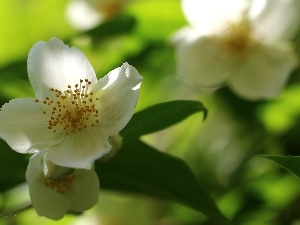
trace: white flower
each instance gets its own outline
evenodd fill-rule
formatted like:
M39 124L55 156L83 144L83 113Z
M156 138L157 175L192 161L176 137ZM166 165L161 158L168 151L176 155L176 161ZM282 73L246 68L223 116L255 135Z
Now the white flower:
M61 173L66 176L59 178L44 176L43 167L40 163L51 165L51 168L57 167L56 171L60 170L61 168L55 165L46 159L42 160L45 151L40 152L35 154L30 158L28 167L26 173L26 179L29 185L29 192L32 203L35 210L39 216L43 216L55 220L59 220L69 211L81 212L91 208L98 202L99 188L99 180L95 171L93 170L76 169L70 173ZM65 170L66 168L61 169Z
M300 2L297 0L252 0L248 5L249 1L235 0L225 0L221 1L215 0L210 1L200 0L182 0L183 8L185 14L192 27L186 28L178 32L173 38L177 48L178 66L178 74L184 79L201 87L217 87L226 82L235 93L247 99L254 100L274 97L279 94L289 75L296 66L296 57L288 42L294 34L300 23Z
M98 11L87 3L87 1L83 0L70 0L66 10L66 16L70 24L75 28L79 30L86 30L91 29L97 26L103 19L101 15Z
M0 137L6 141L13 150L22 153L32 153L40 149L47 149L49 159L57 165L74 168L83 168L90 169L94 160L101 157L110 151L111 147L108 141L109 137L117 134L128 122L132 116L138 99L139 90L142 79L136 69L126 63L112 71L97 82L95 73L89 62L81 51L74 47L70 48L57 38L53 38L48 42L37 42L30 51L28 59L28 69L29 79L35 91L36 98L13 99L2 107L0 114Z
M103 20L108 19L117 15L124 7L130 0L70 0L70 1L67 7L66 16L72 26L80 30L85 30L93 28L103 21Z

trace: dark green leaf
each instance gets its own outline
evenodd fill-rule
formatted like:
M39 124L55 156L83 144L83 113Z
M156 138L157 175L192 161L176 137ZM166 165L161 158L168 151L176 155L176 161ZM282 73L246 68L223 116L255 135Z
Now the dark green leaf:
M191 115L197 112L204 112L204 120L207 115L207 110L201 102L195 101L181 100L177 100L163 103L159 103L139 112L135 113L132 118L124 129L120 133L122 136L132 138L138 137L142 135L158 131L166 128L176 123L181 121Z
M17 185L25 181L25 173L28 162L28 156L31 156L29 155L21 154L14 151L1 139L0 140L0 192L4 192Z
M291 173L295 175L299 178L300 178L300 156L262 156L265 158L273 161Z
M109 20L102 23L97 27L86 32L84 33L90 35L92 38L94 42L98 42L104 39L109 37L118 35L127 34L135 27L136 23L136 21L134 17L127 15L122 15Z
M178 202L201 212L216 222L214 224L228 224L228 222L219 211L210 197L200 184L184 161L162 153L158 151L138 140L130 139L125 139L122 148L114 158L107 162L96 162L96 171L98 172L101 182L101 187L114 190L145 194Z

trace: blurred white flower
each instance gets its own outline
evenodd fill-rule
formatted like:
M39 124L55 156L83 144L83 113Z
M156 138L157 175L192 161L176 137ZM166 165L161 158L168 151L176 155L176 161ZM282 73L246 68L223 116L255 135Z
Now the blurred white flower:
M98 25L102 21L113 17L117 15L124 7L130 0L70 0L66 10L66 16L71 25L75 28L82 30L87 30L93 28Z
M297 63L296 57L288 42L295 33L300 24L300 1L296 0L254 0L250 1L236 0L225 0L221 1L215 0L208 1L202 0L182 0L183 10L191 26L183 29L174 35L173 40L176 46L178 63L178 73L180 77L200 87L211 88L218 87L226 82L235 93L249 100L268 99L278 95L286 82L292 70L296 67Z
M26 174L26 179L29 185L29 192L33 207L39 216L43 216L55 220L61 219L68 211L81 212L91 208L98 202L99 188L99 181L96 172L93 170L78 169L74 170L58 166L53 163L43 156L46 151L42 151L34 154L30 159ZM49 167L53 170L57 171L61 171L61 173L56 173L56 176L49 177L44 175L45 172L48 176L50 171L44 169ZM66 173L66 169L67 169L71 172Z
M89 62L83 53L75 47L70 48L57 38L53 38L48 42L38 42L31 49L28 58L28 71L29 79L35 91L36 98L13 99L2 107L0 114L0 135L10 146L14 150L21 153L32 153L40 149L47 149L49 159L59 166L90 169L95 159L99 158L109 152L111 147L108 141L109 137L118 134L132 117L138 98L142 78L135 68L126 63L112 71L107 75L97 81L95 73Z

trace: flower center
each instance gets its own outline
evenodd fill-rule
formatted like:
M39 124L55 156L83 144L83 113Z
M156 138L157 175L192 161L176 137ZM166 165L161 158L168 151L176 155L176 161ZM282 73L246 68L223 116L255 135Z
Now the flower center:
M57 192L58 193L63 194L70 190L72 182L73 182L76 177L75 173L72 173L64 179L58 180L47 178L45 176L44 180L44 184L51 189Z
M69 84L67 90L63 91L51 88L52 96L50 97L46 97L42 103L44 104L45 108L44 114L48 114L50 118L48 121L48 129L52 130L54 133L58 131L65 130L67 135L71 133L74 133L88 127L88 126L93 127L99 122L98 117L98 111L95 107L95 102L100 99L94 97L92 92L88 92L88 88L91 83L88 79L84 79L86 81L80 80L79 84L74 85L74 89ZM37 99L34 101L39 102L39 100Z
M125 4L125 2L120 2L120 1L118 2L114 2L100 3L95 7L101 12L99 13L103 14L104 18L110 18L114 16L119 12L121 11Z
M237 22L228 24L225 28L220 36L215 36L213 37L221 47L222 48L226 51L236 56L244 56L248 54L256 45L257 44L255 40L253 40L252 35L252 27L250 22L247 18L243 17L242 19Z

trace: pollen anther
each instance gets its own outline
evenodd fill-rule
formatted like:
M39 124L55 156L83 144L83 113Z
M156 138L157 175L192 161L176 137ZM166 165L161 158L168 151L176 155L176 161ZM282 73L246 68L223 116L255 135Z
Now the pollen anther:
M76 177L77 176L73 173L66 178L61 180L56 180L44 177L44 182L45 186L46 186L60 194L63 194L70 190L71 188L72 183Z
M98 117L98 110L95 109L95 101L99 98L94 98L94 92L88 92L89 86L92 83L87 79L83 80L80 80L79 84L75 84L73 90L70 84L67 86L68 90L61 91L53 88L49 88L52 93L52 96L46 97L42 103L44 104L44 109L43 114L49 115L48 128L54 132L64 131L68 136L70 133L74 133L88 127L94 127L99 122ZM40 102L37 98L34 102ZM84 82L85 80L85 85L80 85Z

